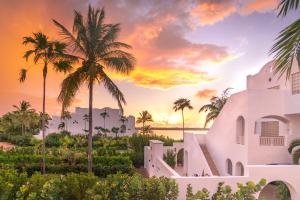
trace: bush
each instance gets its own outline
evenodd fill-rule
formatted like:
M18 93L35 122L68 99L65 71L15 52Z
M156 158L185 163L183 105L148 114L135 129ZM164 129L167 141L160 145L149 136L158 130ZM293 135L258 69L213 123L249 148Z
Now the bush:
M17 135L5 133L0 133L0 141L7 142L20 146L33 146L35 143L35 139L32 134Z
M144 152L133 152L135 151L128 153L129 156L133 164L136 168L138 168L144 165Z
M166 163L173 168L175 167L176 163L176 155L172 150L168 149L166 153L166 154L163 155L163 158Z

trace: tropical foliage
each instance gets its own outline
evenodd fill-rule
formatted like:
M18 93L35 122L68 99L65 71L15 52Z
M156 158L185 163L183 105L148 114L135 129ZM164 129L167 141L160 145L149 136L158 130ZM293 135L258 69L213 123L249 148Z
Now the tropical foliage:
M142 124L142 134L150 133L151 131L150 125L147 125L146 127L146 123L149 122L153 122L152 115L146 110L144 111L143 111L139 113L139 117L137 118L136 123L140 124L141 122Z
M220 112L227 101L228 97L229 97L231 88L227 88L222 92L221 96L214 96L210 99L210 103L202 106L199 111L200 113L203 112L208 112L206 116L204 127L206 127L208 123L216 119Z
M108 24L104 23L105 14L103 9L95 9L90 6L85 20L80 12L75 11L73 26L73 32L69 31L67 28L57 21L53 20L67 44L72 49L71 56L79 60L79 67L71 73L63 80L59 96L59 100L62 104L63 110L69 107L74 99L80 87L83 85L87 86L89 90L89 124L88 133L88 169L90 173L92 170L92 136L93 126L92 122L93 94L93 89L95 84L103 85L112 96L116 99L121 110L123 110L122 104L126 103L124 96L115 83L111 80L107 74L107 70L114 71L123 74L127 74L134 69L135 57L123 49L131 49L130 45L117 41L117 38L120 31L120 24Z
M252 200L256 199L255 194L261 191L264 186L266 185L266 181L265 179L261 179L257 184L251 181L247 182L244 186L244 184L237 183L237 191L234 192L230 186L229 185L225 185L224 182L219 183L217 190L214 194L210 194L210 192L205 188L196 192L197 193L193 193L191 185L189 184L187 188L186 199L189 200L242 200Z
M297 20L285 28L281 31L276 39L275 43L272 47L270 53L274 55L275 66L274 70L275 74L279 74L280 76L285 75L288 80L291 75L292 65L295 61L300 63L300 19ZM286 16L290 10L296 10L299 5L299 0L281 0L278 6L278 16Z
M173 168L175 167L176 163L176 156L175 152L169 149L167 151L163 156L164 161L170 166Z
M184 122L184 109L186 108L190 110L194 109L193 108L190 103L190 100L183 98L181 98L177 100L174 103L174 104L173 108L175 112L179 111L180 109L182 116L182 124L183 134L184 132L184 127L185 129Z

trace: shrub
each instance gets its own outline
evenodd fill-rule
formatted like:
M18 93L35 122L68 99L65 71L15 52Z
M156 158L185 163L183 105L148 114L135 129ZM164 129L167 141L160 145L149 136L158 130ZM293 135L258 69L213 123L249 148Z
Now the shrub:
M176 163L176 156L175 152L169 149L168 149L166 153L166 154L163 155L163 158L166 163L173 168L175 167Z
M19 146L33 146L35 143L35 138L30 134L18 135L6 133L0 133L0 141L8 142Z

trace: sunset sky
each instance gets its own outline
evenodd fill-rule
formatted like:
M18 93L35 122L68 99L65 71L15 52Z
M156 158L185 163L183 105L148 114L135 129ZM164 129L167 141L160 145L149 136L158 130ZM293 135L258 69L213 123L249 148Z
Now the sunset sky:
M105 7L107 23L120 23L122 30L118 39L133 46L132 52L137 59L136 69L127 77L111 74L113 79L125 95L127 103L124 113L137 116L140 111L147 110L153 115L156 124L173 126L181 123L180 113L176 113L172 110L173 102L180 97L189 98L194 107L194 111L186 111L186 125L191 126L202 126L204 117L198 113L199 108L208 101L211 96L219 93L227 87L232 87L234 92L245 89L247 75L256 73L265 63L272 59L268 53L278 32L296 19L297 12L292 13L285 18L277 18L275 9L277 5L277 0L131 0L95 0L91 1L79 0L8 0L0 0L0 86L0 114L13 110L12 106L22 100L30 101L34 108L41 111L42 99L42 68L26 62L22 57L26 48L22 44L22 37L27 36L34 32L41 31L53 38L59 39L58 31L50 19L55 19L71 29L74 9L86 14L89 2L95 7ZM65 75L50 71L47 82L47 113L59 115L61 108L57 101L60 85ZM106 107L116 108L117 104L101 86L96 86L95 91L94 105L99 108ZM88 97L87 88L83 87L71 110L76 106L87 107ZM22 85L18 81L18 74L21 67L29 67L28 78Z

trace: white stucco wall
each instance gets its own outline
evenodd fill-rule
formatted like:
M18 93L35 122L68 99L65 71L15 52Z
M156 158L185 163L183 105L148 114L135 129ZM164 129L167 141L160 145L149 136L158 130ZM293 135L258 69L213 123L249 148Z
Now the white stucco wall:
M118 127L120 128L123 123L120 121L121 113L119 109L105 108L100 109L96 108L93 109L93 130L96 134L97 131L94 128L94 127L99 126L104 127L104 120L102 116L100 114L106 111L110 117L106 117L105 122L105 128L106 128L110 130L114 127ZM80 134L84 132L85 126L85 121L83 120L83 116L88 113L88 108L84 108L76 107L74 113L71 113L72 118L67 121L68 132L69 131L73 134ZM136 132L135 127L135 120L134 116L129 116L128 115L127 120L124 124L126 127L126 133L119 133L119 136L130 135L131 135ZM60 116L52 116L52 120L49 121L49 128L47 129L47 133L59 132L58 127L58 126L61 121ZM88 122L86 122L86 129L88 129ZM113 136L114 134L110 133L112 134L107 134Z

